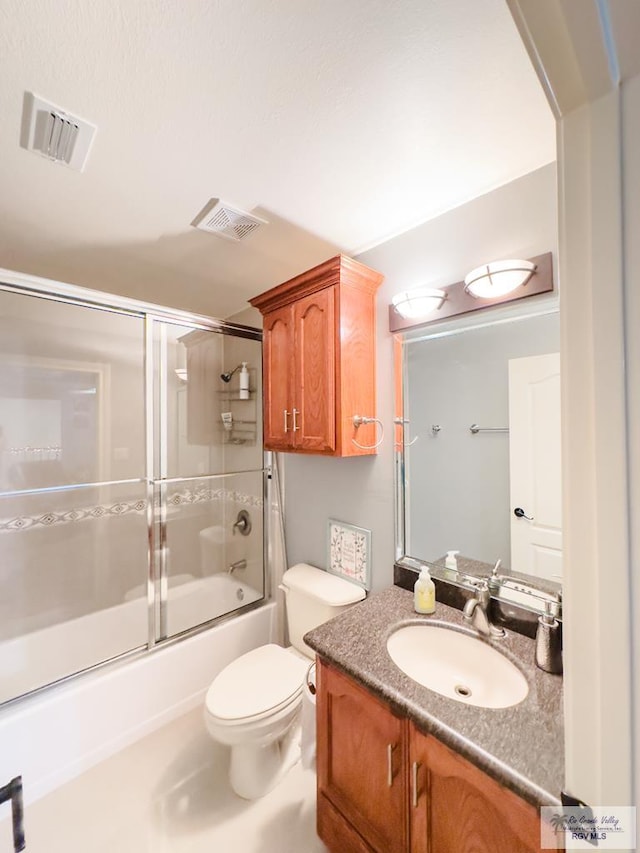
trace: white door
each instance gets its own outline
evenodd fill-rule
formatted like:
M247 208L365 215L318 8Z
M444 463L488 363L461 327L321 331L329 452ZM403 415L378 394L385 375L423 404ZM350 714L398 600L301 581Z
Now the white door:
M511 544L511 566L513 570L560 582L562 575L561 451L560 376L560 357L559 352L531 357L509 360L509 428L510 450ZM514 513L516 509L523 511L525 516L519 517Z

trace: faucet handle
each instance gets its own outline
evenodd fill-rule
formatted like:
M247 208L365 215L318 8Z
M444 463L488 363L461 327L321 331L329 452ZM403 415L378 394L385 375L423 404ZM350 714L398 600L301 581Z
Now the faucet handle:
M250 535L252 525L249 513L245 510L241 510L238 514L237 518L232 527L232 531L235 536L236 530L237 530L244 536Z
M480 583L476 587L478 600L479 600L485 609L488 605L491 597L491 594L488 581L485 579L481 579Z

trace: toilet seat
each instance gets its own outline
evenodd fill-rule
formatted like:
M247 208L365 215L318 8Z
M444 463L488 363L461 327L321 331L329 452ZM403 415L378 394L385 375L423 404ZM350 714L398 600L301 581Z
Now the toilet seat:
M304 680L310 661L297 656L275 644L268 644L252 650L233 661L218 674L207 692L205 702L208 713L223 725L242 724L276 714L298 701L302 692Z

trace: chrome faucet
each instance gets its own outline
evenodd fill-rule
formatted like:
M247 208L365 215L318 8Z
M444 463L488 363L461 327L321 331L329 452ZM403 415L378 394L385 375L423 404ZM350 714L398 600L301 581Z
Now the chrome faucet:
M247 559L240 559L230 564L228 568L228 573L231 575L234 571L238 570L247 569Z
M505 637L505 630L490 623L488 615L488 607L491 595L487 581L483 580L476 585L476 593L475 597L468 599L463 610L463 616L464 620L486 637L497 638Z

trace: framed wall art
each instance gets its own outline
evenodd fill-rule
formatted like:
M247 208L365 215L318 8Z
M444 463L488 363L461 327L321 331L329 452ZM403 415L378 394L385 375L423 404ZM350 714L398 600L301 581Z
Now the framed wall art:
M361 586L367 590L371 588L371 531L360 527L332 519L328 520L328 571L340 576Z

